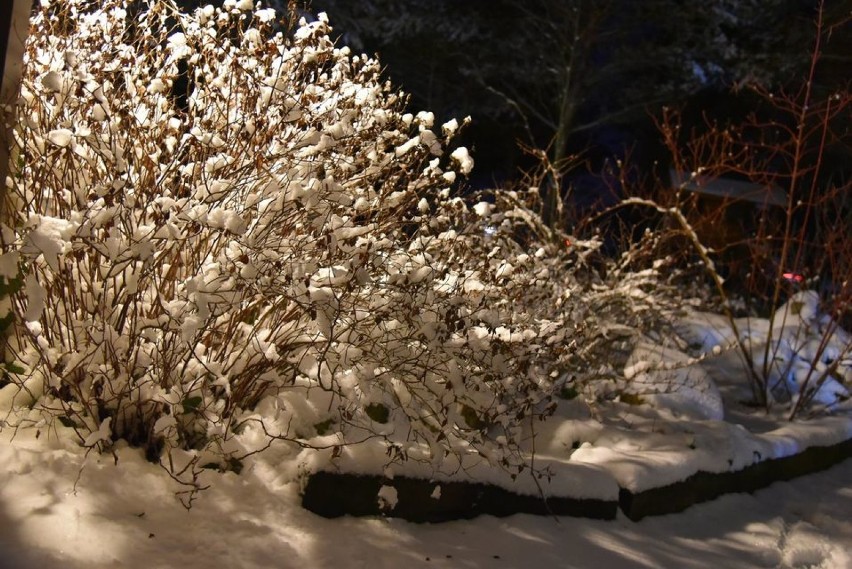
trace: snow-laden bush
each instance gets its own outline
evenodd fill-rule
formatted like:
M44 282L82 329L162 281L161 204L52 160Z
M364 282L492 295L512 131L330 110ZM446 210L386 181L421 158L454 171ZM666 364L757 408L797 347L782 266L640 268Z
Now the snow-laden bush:
M420 196L442 190L472 166L463 148L442 162L444 144L457 128L455 122L434 133L431 114L404 115L402 97L379 79L379 63L333 46L326 19L300 25L291 38L271 34L272 11L242 11L245 3L181 15L168 0L153 0L137 14L129 15L118 1L94 5L83 0L43 5L35 14L28 49L18 132L23 162L14 187L22 217L15 228L27 285L17 299L26 392L54 409L86 439L109 417L112 437L124 437L158 451L158 446L198 448L226 435L238 410L253 407L262 397L286 387L307 384L367 406L371 388L354 395L329 361L353 368L355 334L376 335L376 310L398 287L386 282L411 234ZM380 375L351 380L389 381Z
M511 192L472 206L450 196L450 186L473 166L465 148L444 152L460 124L452 120L436 130L431 113L406 114L404 97L379 79L379 62L333 46L327 19L301 23L291 36L271 33L275 13L235 2L182 15L169 0L151 0L131 15L118 0L43 2L34 15L16 133L21 151L12 191L20 215L13 227L5 227L4 276L19 273L25 284L14 298L17 332L14 372L0 394L4 409L31 405L76 432L82 445L104 447L120 437L140 446L184 480L208 462L236 468L241 458L281 440L293 448L327 448L332 457L341 446L368 439L384 440L389 460L419 459L439 465L448 454L480 456L502 466L521 467L522 422L547 413L553 397L568 381L612 372L605 350L631 334L614 332L610 320L641 323L653 307L644 285L655 281L652 273L616 276L620 286L609 286L584 263L595 246L556 239Z

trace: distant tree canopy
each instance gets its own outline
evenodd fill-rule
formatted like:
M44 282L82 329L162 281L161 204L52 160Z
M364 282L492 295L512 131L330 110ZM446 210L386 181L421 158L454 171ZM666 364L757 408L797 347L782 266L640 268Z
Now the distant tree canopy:
M632 161L646 168L665 155L649 115L657 117L664 106L686 106L684 128L702 124L707 115L720 122L734 121L754 109L755 99L743 91L732 96L730 87L756 84L768 90L803 84L812 53L816 16L821 4L818 0L586 0L358 0L264 0L292 25L295 16L327 12L340 42L358 51L379 55L387 76L410 95L412 108L430 108L441 119L469 115L474 119L463 135L465 144L473 148L478 162L470 182L477 187L512 178L533 165L517 144L547 150L546 157L559 170L571 166L571 156L581 151L595 172L611 157L639 144ZM826 92L842 88L850 75L849 9L847 1L831 0L824 4L824 16L829 25L847 19L846 26L831 33L831 41L823 44L816 88ZM555 207L556 192L545 193L545 210ZM184 8L193 8L206 0L176 0Z
M462 2L450 0L312 0L312 11L327 11L343 41L357 50L378 52L391 77L412 94L416 104L446 115L473 114L479 121L492 123L488 130L508 130L526 143L550 147L550 158L557 164L567 156L569 138L577 132L631 120L662 104L672 103L703 89L726 87L733 83L754 81L771 86L797 75L807 61L814 9L814 1L766 0L651 0L640 2L617 0L473 0Z

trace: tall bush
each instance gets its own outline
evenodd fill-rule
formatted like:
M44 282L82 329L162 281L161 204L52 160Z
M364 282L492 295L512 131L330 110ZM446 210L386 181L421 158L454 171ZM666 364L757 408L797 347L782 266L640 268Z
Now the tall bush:
M444 145L458 126L454 122L435 134L430 113L403 114L404 97L379 80L379 62L333 46L327 21L303 22L291 37L270 33L275 13L236 1L182 15L168 0L152 0L130 15L118 1L95 4L81 0L42 4L33 17L18 134L22 160L13 184L21 215L8 248L17 251L27 286L17 297L21 373L13 383L54 411L89 444L99 442L88 433L104 433L104 441L122 437L147 446L155 458L163 447L202 448L227 434L239 410L252 407L268 394L301 384L344 397L332 354L353 366L347 350L370 320L367 337L379 330L370 306L400 287L384 285L416 227L421 196L447 189L457 174L470 170L470 160L463 148L443 159ZM372 388L355 398L367 408Z
M612 333L606 318L643 322L643 310L653 305L646 286L656 278L646 270L610 289L587 262L597 243L572 243L546 228L518 194L507 192L475 205L451 196L451 187L473 167L466 148L446 149L462 124L453 120L436 129L431 112L404 113L405 96L379 80L379 62L334 46L326 18L300 23L289 36L273 30L275 14L243 0L181 14L170 0L136 2L131 14L119 0L59 2L42 2L34 15L17 132L20 156L12 183L19 219L4 231L4 274L19 275L25 286L13 297L17 329L16 364L0 399L8 413L27 405L75 432L82 446L107 448L120 437L142 447L179 479L192 482L203 465L238 469L241 459L274 443L338 452L345 445L375 438L384 442L389 461L414 459L440 466L447 455L474 456L514 470L523 468L522 425L552 410L554 395L570 380L606 373L605 347L626 337Z

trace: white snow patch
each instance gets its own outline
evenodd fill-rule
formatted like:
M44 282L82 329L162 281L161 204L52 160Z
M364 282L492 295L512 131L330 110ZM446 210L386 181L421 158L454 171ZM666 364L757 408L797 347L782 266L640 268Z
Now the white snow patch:
M216 474L204 480L211 485L186 512L174 495L182 489L165 475L159 466L146 462L140 451L117 445L113 455L84 454L65 437L64 427L35 438L36 430L0 430L0 546L3 569L85 569L120 566L126 569L239 567L243 569L371 567L386 569L398 567L561 567L567 558L576 567L657 567L750 569L754 567L795 567L796 561L827 569L849 567L852 562L852 523L847 515L852 508L852 460L825 472L778 484L752 494L729 495L674 515L656 517L633 523L620 516L613 521L522 515L500 518L488 516L445 524L415 524L393 519L353 518L323 519L299 508L298 485L282 479L281 457L253 461L241 476ZM376 556L376 544L381 544L381 556Z
M378 501L381 510L394 510L398 502L398 491L392 486L384 485L380 487L378 494Z
M473 170L474 162L466 147L459 147L453 151L450 156L454 160L458 163L461 173L467 175Z

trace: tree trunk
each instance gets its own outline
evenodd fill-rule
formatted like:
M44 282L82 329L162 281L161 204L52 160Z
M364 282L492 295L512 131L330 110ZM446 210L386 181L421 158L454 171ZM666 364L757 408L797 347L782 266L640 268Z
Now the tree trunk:
M561 202L563 198L562 194L561 179L567 158L568 141L570 136L573 119L573 101L567 100L561 109L557 128L549 157L550 169L545 182L545 188L543 220L548 227L561 229L560 225L565 220L561 220Z
M561 218L561 202L563 198L561 184L561 175L566 166L568 155L568 142L573 130L575 113L578 94L574 92L571 71L571 64L566 69L562 84L560 96L556 130L548 158L551 167L545 182L545 187L543 220L548 227L562 229L560 225L565 221Z
M575 127L574 119L581 96L579 85L585 61L589 56L590 47L588 39L594 24L590 20L589 7L581 0L565 6L566 11L561 13L562 25L566 38L556 37L555 45L561 48L561 63L557 80L559 86L558 105L556 112L555 130L548 158L550 164L545 186L543 220L550 228L563 229L563 200L561 178L568 166L568 144Z

